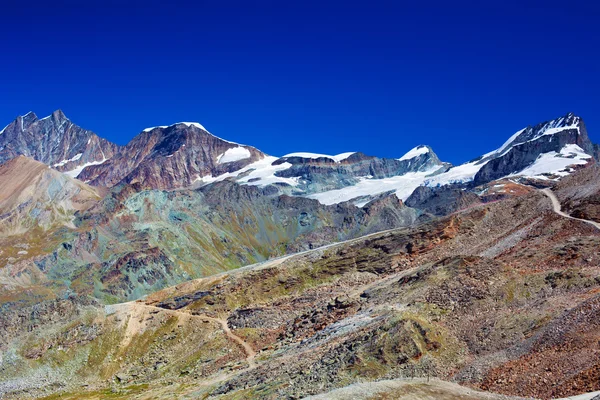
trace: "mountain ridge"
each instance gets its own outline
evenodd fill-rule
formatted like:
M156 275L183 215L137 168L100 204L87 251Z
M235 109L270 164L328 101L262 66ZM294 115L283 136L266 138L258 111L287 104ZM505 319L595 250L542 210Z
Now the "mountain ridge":
M328 204L351 199L351 190L373 196L396 188L398 197L405 201L415 188L422 185L435 186L472 182L476 186L511 175L516 175L535 164L540 154L555 154L564 160L561 165L568 166L567 158L574 158L573 164L585 164L586 155L599 156L598 146L591 143L582 119L571 112L564 116L524 128L517 132L502 146L469 162L456 166L441 161L429 146L419 145L396 159L377 158L358 152L345 153L335 156L313 153L293 153L280 157L269 156L254 147L240 144L215 136L198 123L184 122L144 129L125 146L111 148L108 155L100 148L86 150L55 162L29 149L13 150L14 145L0 145L0 163L12 155L21 154L42 160L55 168L96 186L112 187L116 185L138 183L147 188L171 190L196 187L229 178L240 183L263 186L273 184L283 193L316 198ZM17 127L28 134L30 142L45 131L71 122L58 110L50 116L40 120L31 112L15 120L4 129L14 137ZM544 174L557 174L565 168L548 169L554 160L548 158L534 171L543 170L534 179L544 179ZM385 179L426 171L421 178L388 184ZM31 128L43 120L52 120L51 128L36 129ZM355 201L360 205L369 200L362 195ZM410 192L398 190L407 185L413 188ZM4 134L4 142L11 135Z
M569 115L516 132L501 148L457 167L442 162L428 145L417 146L398 158L384 159L353 151L333 156L302 152L273 158L252 147L219 139L194 122L147 129L105 161L95 147L85 147L85 134L75 135L76 145L94 154L49 165L19 155L0 165L0 315L0 397L131 398L299 398L326 392L360 381L432 376L490 392L546 399L598 390L598 371L600 258L597 250L600 242L598 197L600 168L589 152L595 150L577 117ZM53 160L65 155L64 138L70 138L66 120L59 114L40 123L35 114L27 114L12 123L27 144L46 131L61 144ZM492 163L501 163L500 178L483 170ZM456 400L466 391L455 386L445 394ZM87 165L100 157L102 164Z
M42 162L62 172L69 173L72 177L76 177L79 171L86 166L101 163L112 157L117 150L119 146L104 139L92 132L79 127L69 120L61 110L57 110L50 115L40 119L32 112L19 116L2 130L0 134L0 164L19 155L23 155Z

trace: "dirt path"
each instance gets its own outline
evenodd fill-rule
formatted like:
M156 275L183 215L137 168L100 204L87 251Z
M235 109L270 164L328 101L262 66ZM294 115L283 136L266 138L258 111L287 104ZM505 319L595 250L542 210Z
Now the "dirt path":
M559 200L555 194L554 194L550 188L547 188L540 191L547 196L551 200L554 212L563 217L583 222L591 225L600 230L600 223L594 221L583 219L573 217L566 213L562 211L561 205Z
M139 302L134 302L135 305L142 307L160 311L163 312L181 315L187 318L196 318L205 321L215 322L219 324L226 335L229 338L241 346L246 354L246 359L251 369L256 367L255 359L256 353L248 343L231 331L228 325L227 320L208 316L203 314L192 314L187 312L176 310L172 310L158 307Z
M232 340L242 347L246 355L246 359L249 365L249 369L254 369L257 365L255 361L256 353L252 347L244 340L231 331L225 319L217 318L202 314L198 315L182 311L162 308L146 304L142 302L132 301L133 302L121 303L110 306L116 310L129 311L130 315L123 343L125 346L131 341L132 337L140 331L142 326L140 320L143 315L147 314L148 310L163 312L169 314L173 314L187 318L193 319L193 318L202 320L204 322L208 321L218 323L228 338ZM135 315L130 311L134 310L139 313Z

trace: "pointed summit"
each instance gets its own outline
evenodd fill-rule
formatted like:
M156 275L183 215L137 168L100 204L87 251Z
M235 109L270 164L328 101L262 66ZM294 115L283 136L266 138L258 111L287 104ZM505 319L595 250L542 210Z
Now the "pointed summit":
M55 121L59 121L61 122L68 119L64 113L60 108L52 113L50 117Z
M33 111L18 117L10 124L0 132L0 164L19 155L23 155L44 163L61 171L69 171L76 170L87 164L102 162L111 157L117 150L118 146L100 138L92 132L71 123L60 108L47 117L39 119Z
M431 152L431 148L428 146L424 145L420 145L412 149L400 158L399 157L399 161L408 160L415 158L428 153Z

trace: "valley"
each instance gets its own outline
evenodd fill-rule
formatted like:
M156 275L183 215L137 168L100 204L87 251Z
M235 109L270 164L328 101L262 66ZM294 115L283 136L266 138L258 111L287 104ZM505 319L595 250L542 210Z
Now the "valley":
M113 145L72 123L59 111L44 120L27 113L4 129L22 146L0 151L6 160L0 167L0 284L0 397L8 399L194 398L243 399L345 398L351 392L359 398L424 398L555 399L600 391L600 207L598 201L600 170L583 121L573 113L517 131L502 147L457 167L441 161L429 146L418 146L395 160L348 152L336 156L295 152L279 158L211 134L199 123L180 123L146 129L124 147ZM59 143L73 142L49 158L32 137L43 131Z

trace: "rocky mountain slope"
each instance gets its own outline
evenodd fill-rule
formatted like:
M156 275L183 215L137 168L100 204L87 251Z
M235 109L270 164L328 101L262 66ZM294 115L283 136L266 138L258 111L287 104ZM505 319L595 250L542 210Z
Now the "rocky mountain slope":
M200 124L184 122L165 127L148 128L135 138L106 163L86 168L78 178L93 185L111 187L121 183L130 184L139 183L141 187L151 189L171 189L189 187L205 176L215 176L238 170L265 157L263 153L252 147L230 142L219 138L209 133Z
M77 176L85 166L99 164L111 158L118 150L118 146L72 123L60 109L40 120L34 113L30 112L23 116L19 116L15 120L0 131L0 164L21 155L31 158L46 164L73 177Z
M274 186L285 194L315 198L324 204L334 204L351 200L360 207L381 193L394 191L401 200L406 200L418 186L434 187L455 184L483 185L500 178L523 176L536 179L550 179L566 176L574 167L590 163L597 152L597 147L590 142L583 119L570 113L563 117L523 129L514 134L503 146L472 161L455 167L441 161L429 146L418 146L397 159L383 159L354 152L332 156L310 153L293 153L279 158L267 155L252 147L231 142L214 136L198 123L182 123L145 129L126 146L120 148L73 124L59 110L48 117L40 120L32 113L19 117L0 134L0 163L17 155L25 155L43 162L95 186L113 187L120 184L138 184L139 188L165 190L197 187L223 180L233 180L243 185Z
M100 201L102 192L53 169L44 164L22 156L18 157L0 165L0 230L0 236L6 236L20 234L39 229L47 230L58 225L65 225L74 227L73 222L76 212L87 210Z
M549 179L565 176L572 170L571 165L586 165L594 156L594 146L590 140L583 120L574 114L570 113L563 117L524 128L513 135L499 148L462 165L452 168L445 173L426 181L426 186L437 186L458 183L471 183L476 186L484 184L503 177L514 176L534 177L540 179Z
M597 372L600 365L599 295L600 291L600 230L591 225L556 214L547 195L535 190L522 195L473 207L414 227L384 232L167 288L138 301L104 307L79 297L41 303L26 310L2 313L2 338L1 389L8 399L63 393L63 398L99 398L110 395L119 398L300 398L330 391L357 382L433 377L486 391L521 397L547 399L600 390ZM434 389L451 399L465 397L469 390L445 383L431 388L415 386L415 393ZM19 329L27 325L27 335Z
M573 114L516 132L501 148L455 168L439 160L431 148L419 145L398 159L384 159L353 152L332 156L304 152L272 157L252 147L222 140L194 122L146 129L122 149L74 126L58 111L42 121L31 114L18 118L0 134L1 154L10 158L20 151L47 158L49 166L21 156L0 164L0 383L0 395L15 398L70 392L72 397L176 398L295 398L327 392L360 381L430 376L487 391L516 396L548 398L597 389L598 349L595 302L599 289L598 231L594 225L556 213L551 199L578 219L597 220L598 169L584 123ZM414 388L420 393L439 389L456 398L469 390L444 383L435 388Z
M28 199L30 193L44 193L73 182L47 170L46 186L31 185L23 195L7 191L7 196L18 197L18 208L5 211L0 258L0 274L5 277L5 295L12 307L70 293L87 294L111 303L136 298L171 284L220 272L267 259L390 228L407 226L481 204L528 193L532 189L514 182L521 178L514 176L475 186L473 173L467 182L441 185L448 176L456 176L465 166L452 167L440 161L430 147L418 146L398 159L382 159L358 153L346 153L336 156L307 153L293 153L280 158L268 156L255 149L218 138L196 123L180 123L164 127L149 128L103 163L84 168L79 177L97 185L114 186L102 201L97 201L104 190L77 183L75 189L66 191L56 207L51 196ZM486 162L501 158L529 143L547 140L551 143L574 141L588 150L588 140L582 120L570 114L563 118L519 131L498 150L480 158ZM570 157L550 153L540 153L535 159L551 169L575 162L569 170L587 166L593 159L585 153ZM31 113L9 126L11 133L21 121L26 132L38 132L41 126L65 118L58 112L39 122ZM525 184L547 185L568 172L552 174L527 177ZM93 193L84 208L76 208L80 193ZM70 128L51 132L76 132ZM22 218L27 212L35 217ZM9 165L7 175L13 174Z
M556 192L566 211L575 217L600 222L600 181L598 178L600 168L597 164L583 170L579 173L565 178L558 183L556 187Z
M59 297L70 292L91 295L108 302L118 302L139 297L172 284L236 268L272 257L286 254L395 227L412 225L417 219L428 217L417 210L405 206L394 196L382 196L361 209L349 204L326 206L315 200L269 193L270 189L238 185L232 182L220 182L192 191L138 191L130 187L112 192L88 210L77 214L71 229L53 229L46 232L46 246L35 253L16 256L21 246L30 245L28 235L17 235L0 242L11 259L0 257L5 275L19 274L21 284L12 283L10 292L5 288L5 296L12 299L12 306L39 299L31 294L52 292ZM29 291L31 295L23 299L17 294Z

